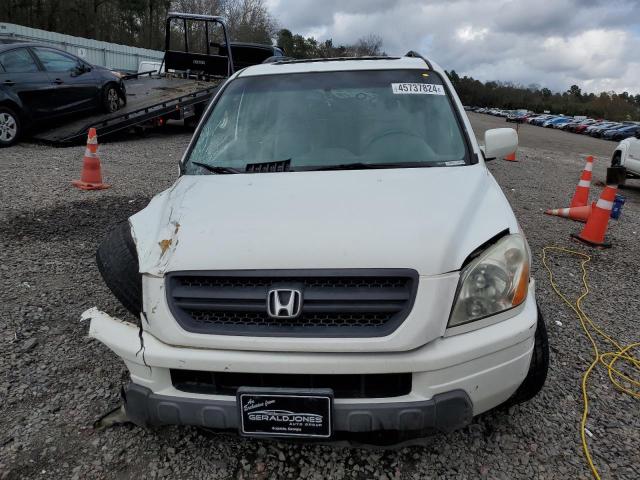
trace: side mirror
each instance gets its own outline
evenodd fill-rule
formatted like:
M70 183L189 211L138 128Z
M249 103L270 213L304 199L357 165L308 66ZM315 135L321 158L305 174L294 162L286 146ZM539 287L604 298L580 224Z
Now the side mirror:
M90 71L91 71L90 67L88 67L80 62L73 70L72 73L73 76L78 76Z
M515 130L511 128L499 128L487 130L485 133L484 151L485 159L488 160L496 158L501 158L515 152L518 146L518 136Z

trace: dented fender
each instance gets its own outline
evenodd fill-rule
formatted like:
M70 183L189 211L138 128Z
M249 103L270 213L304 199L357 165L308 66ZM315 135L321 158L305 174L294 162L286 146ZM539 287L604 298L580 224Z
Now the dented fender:
M157 276L162 276L166 270L170 258L179 243L180 218L183 212L182 200L186 192L179 188L179 179L172 187L153 197L148 206L128 219L132 236L136 246L139 264L139 273Z

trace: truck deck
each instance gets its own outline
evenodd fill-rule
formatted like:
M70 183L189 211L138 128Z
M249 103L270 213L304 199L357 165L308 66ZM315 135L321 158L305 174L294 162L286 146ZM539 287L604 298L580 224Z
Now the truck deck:
M111 114L99 112L76 118L50 129L41 129L31 134L31 139L37 142L60 146L79 143L85 140L88 130L92 127L96 128L98 135L105 135L128 128L155 118L167 115L185 107L208 101L219 87L223 80L204 81L191 78L184 78L168 75L143 76L126 80L125 84L127 92L127 105L121 109Z

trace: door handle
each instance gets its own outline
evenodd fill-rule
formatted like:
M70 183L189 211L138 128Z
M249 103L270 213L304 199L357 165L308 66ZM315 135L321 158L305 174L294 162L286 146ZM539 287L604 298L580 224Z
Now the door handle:
M6 80L2 83L5 85L11 86L15 85L15 82L11 80Z
M56 78L52 83L59 85L65 82L59 78Z

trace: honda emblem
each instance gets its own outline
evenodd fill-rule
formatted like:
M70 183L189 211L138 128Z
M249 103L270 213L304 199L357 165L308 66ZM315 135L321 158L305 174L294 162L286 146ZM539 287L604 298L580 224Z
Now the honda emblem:
M267 311L269 316L273 318L287 319L288 318L295 318L300 315L302 308L302 294L300 290L294 289L272 289L268 291L267 298Z

